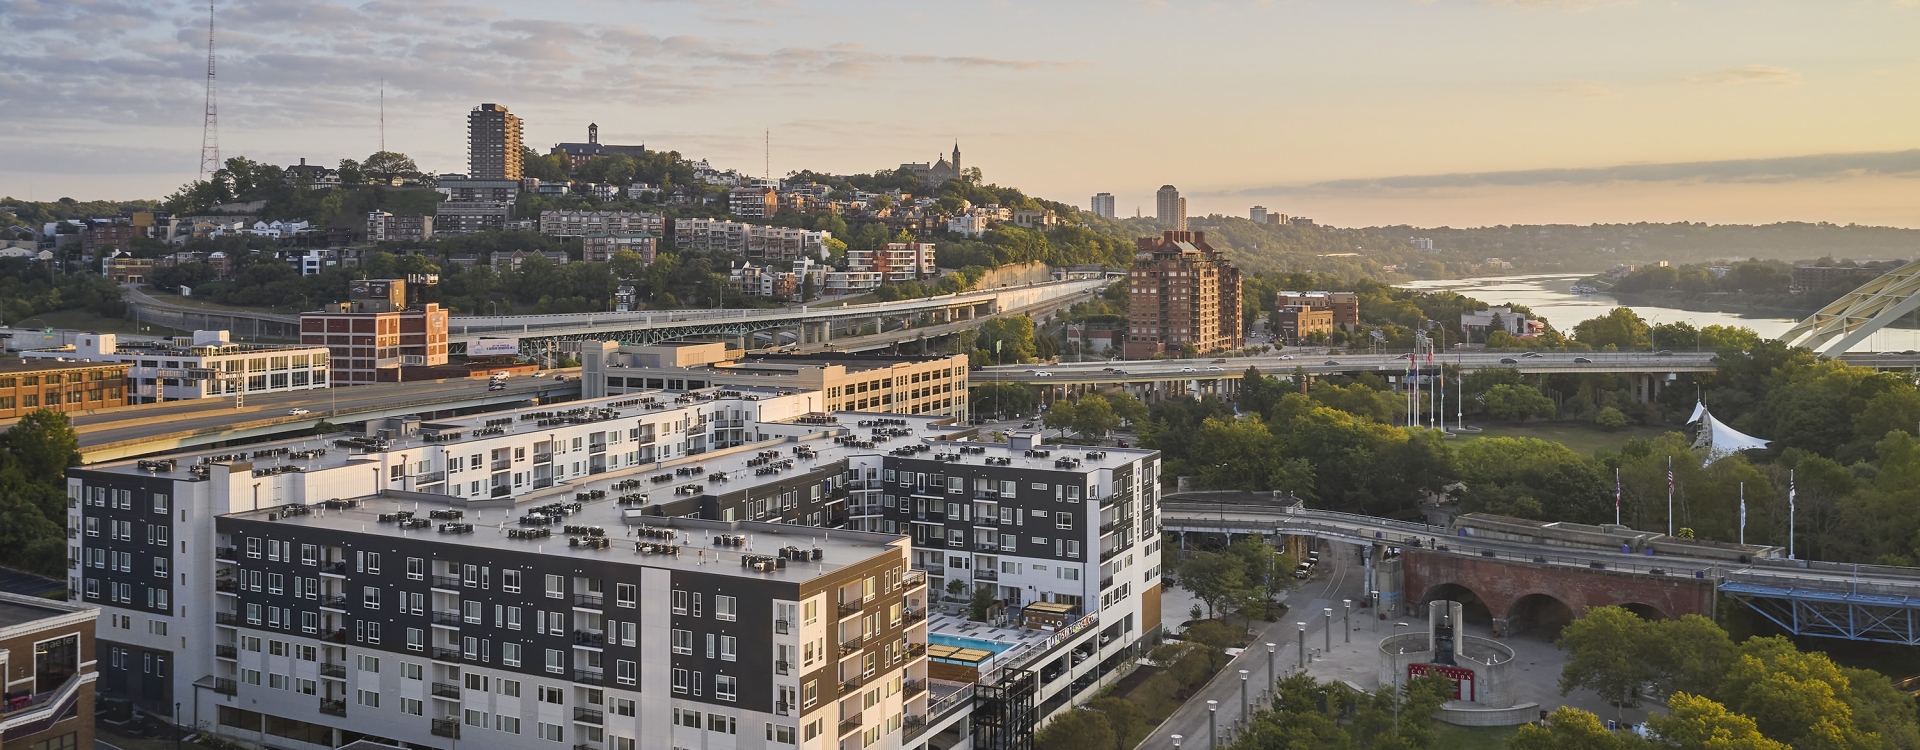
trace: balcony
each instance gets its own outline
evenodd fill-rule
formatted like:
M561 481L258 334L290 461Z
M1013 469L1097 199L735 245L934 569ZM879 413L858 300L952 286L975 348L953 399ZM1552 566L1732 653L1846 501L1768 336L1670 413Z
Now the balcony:
M239 587L234 579L220 579L216 581L216 591L224 593L235 593Z
M1122 518L1104 523L1100 526L1100 533L1104 535L1124 527L1131 525L1132 518Z
M926 620L927 615L924 609L916 610L908 609L904 615L903 625L909 627L915 624Z
M998 550L998 545L991 542L976 542L975 549L978 552L994 552Z
M973 578L979 580L998 581L998 572L990 569L976 569L973 573Z
M787 620L782 619L774 621L774 629L777 634L789 634L793 629L793 624Z
M238 622L238 617L237 613L229 612L218 612L215 616L217 626L218 625L233 626L237 626Z
M785 716L790 715L795 707L794 705L781 701L776 701L774 708L775 715Z
M860 635L856 635L849 639L842 640L840 644L841 653L846 654L858 651L861 647L863 639Z
M573 712L573 721L578 722L599 725L604 724L604 714L601 710L592 709L580 706L575 706Z
M213 689L218 693L228 695L237 695L237 684L233 679L225 678L215 678Z
M319 707L320 712L336 716L345 717L347 714L346 704L344 700L339 700L321 699Z
M924 656L926 652L927 644L917 642L908 644L907 653L912 657Z
M322 637L323 641L339 644L345 644L347 637L347 632L345 628L340 628Z
M431 615L431 622L435 625L447 626L457 628L461 626L461 616L459 612L441 611L434 611Z
M573 631L573 642L577 645L600 647L606 645L606 638L604 632L599 631L579 630Z
M844 619L860 612L862 607L862 600L857 600L839 602L838 607L838 613L839 617Z
M434 588L458 590L461 586L461 578L457 575L432 575L432 587Z
M346 564L344 560L322 563L320 572L323 574L330 574L344 576L346 572Z
M323 663L319 669L321 676L344 680L346 677L346 668L343 664Z
M550 452L537 452L533 454L533 461L535 464L550 463L552 462L554 453Z
M779 675L785 675L790 674L792 667L791 663L783 660L775 661L775 673Z
M573 602L575 606L591 608L604 608L604 593L583 593L574 595Z
M928 566L927 570L909 570L904 573L902 581L904 588L910 590L926 584L929 573L938 574L944 574L944 567L938 566Z
M460 739L460 726L458 722L452 719L433 719L431 725L431 733L436 736L453 739Z
M600 670L579 669L575 669L573 673L573 681L579 683L599 686L604 684L604 672Z
M843 737L859 730L863 724L861 715L857 714L852 717L840 722L838 728L838 736Z
M903 688L903 694L905 699L909 699L921 693L926 691L927 687L925 680L916 680L910 679L905 681Z
M1113 577L1109 576L1102 579L1099 585L1099 589L1103 591L1112 587L1114 581Z
M343 610L347 609L347 599L344 595L336 594L323 595L320 599L320 607Z
M435 660L446 661L459 661L461 657L459 650L454 648L437 646L429 649L430 657Z
M1104 551L1100 554L1099 560L1104 563L1116 556L1125 549L1121 547L1116 547L1112 549Z
M436 697L457 700L462 699L462 688L458 685L438 682L434 682L431 688L431 694Z
M215 551L216 558L223 560L233 560L237 561L239 558L239 549L236 547L218 547Z
M852 693L859 690L864 683L864 678L859 675L854 675L843 680L841 684L841 689L842 693Z
M236 646L216 645L216 657L219 658L232 660L237 659L237 650Z
M445 471L434 471L414 476L414 482L416 486L424 486L436 484L444 482L445 478Z
M511 461L508 459L499 459L491 461L490 468L493 471L504 471L511 468Z

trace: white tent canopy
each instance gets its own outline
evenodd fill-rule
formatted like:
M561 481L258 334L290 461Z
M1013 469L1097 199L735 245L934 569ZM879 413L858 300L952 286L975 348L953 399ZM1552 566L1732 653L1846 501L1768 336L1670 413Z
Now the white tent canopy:
M1766 448L1769 441L1741 433L1713 417L1702 403L1697 403L1696 408L1688 423L1700 423L1701 427L1692 447L1706 450L1702 462L1704 466L1744 450Z

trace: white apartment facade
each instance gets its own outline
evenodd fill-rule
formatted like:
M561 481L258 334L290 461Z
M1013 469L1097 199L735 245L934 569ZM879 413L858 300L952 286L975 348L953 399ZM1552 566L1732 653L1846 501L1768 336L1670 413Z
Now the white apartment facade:
M323 346L234 344L225 330L219 331L195 331L191 337L179 337L168 343L118 342L115 334L84 333L77 336L74 345L59 348L21 351L22 358L49 359L129 363L127 378L132 402L141 404L252 394L309 390L329 387L329 350Z

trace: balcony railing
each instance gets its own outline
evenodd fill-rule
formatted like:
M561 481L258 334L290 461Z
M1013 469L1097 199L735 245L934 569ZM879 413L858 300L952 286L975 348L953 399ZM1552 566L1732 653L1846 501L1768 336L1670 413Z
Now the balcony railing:
M856 715L840 722L838 729L838 733L841 738L847 735L859 730L863 724L861 715Z
M1113 576L1103 578L1100 582L1099 589L1104 591L1106 589L1111 588L1114 582Z
M321 606L337 609L345 609L347 606L347 597L339 594L323 595L320 599Z
M459 612L439 611L433 611L431 617L432 623L438 625L457 627L461 626L461 616Z
M321 573L330 573L343 576L346 572L346 563L344 560L322 563L321 568Z
M1103 563L1118 555L1125 548L1118 547L1101 552L1099 559Z
M925 609L916 610L910 609L904 613L904 618L903 625L910 626L914 624L925 620L927 616Z
M346 643L347 633L345 628L340 628L322 637L322 640L333 643L342 644Z
M432 647L429 651L432 659L444 661L459 661L461 657L459 650L454 648L444 647Z
M533 454L533 462L537 464L544 463L552 463L554 453L550 452L537 452Z
M445 479L445 471L433 471L418 475L414 477L415 486L421 486L442 483Z
M978 580L998 581L998 571L983 568L974 570L973 577Z
M841 687L843 693L851 693L860 689L864 683L864 678L857 674L842 680Z
M217 612L215 616L217 625L237 626L238 622L238 614L231 612Z
M791 622L787 620L782 619L774 621L774 629L777 634L789 634L792 630L793 626Z
M838 611L839 617L844 618L854 615L861 611L862 605L862 601L857 599L855 600L838 602Z
M858 651L862 646L863 636L856 635L848 639L842 640L840 644L842 654Z
M606 637L604 632L583 630L576 630L572 632L575 645L597 646L604 646L606 642Z
M792 666L790 662L783 660L778 660L775 664L775 673L781 675L786 675L791 672Z
M503 471L511 468L511 461L508 459L500 459L498 460L493 460L490 465L490 469L493 471Z
M239 549L236 547L218 547L215 552L216 558L226 560L239 560Z
M433 719L431 725L431 733L436 736L453 739L460 739L460 726L457 721L450 719Z
M578 706L574 707L573 716L574 721L598 725L604 724L604 713L599 710Z
M220 579L216 581L216 592L233 593L237 591L238 586L235 580L231 579Z
M993 552L998 550L997 544L990 542L976 542L975 546L976 552Z
M457 575L437 575L432 575L432 586L436 588L451 589L459 589L461 586L461 578Z
M346 668L343 664L326 663L322 663L319 669L321 676L339 679L345 679L346 675Z
M575 669L573 673L573 681L580 683L594 685L604 685L604 672L600 670Z
M462 689L459 685L437 682L432 684L431 692L435 697L455 699L456 700L462 698Z
M909 570L904 573L902 581L905 588L910 590L926 584L929 573L944 574L944 567L938 566L928 566L927 570Z
M924 680L914 680L910 679L905 681L903 688L903 694L905 698L910 699L918 694L926 691L927 686Z
M227 678L215 678L213 689L218 693L229 695L237 695L237 684L233 679Z
M321 699L319 709L321 713L344 717L347 713L346 704L344 700L337 700Z
M577 606L593 608L604 608L604 593L582 593L574 595L574 604Z

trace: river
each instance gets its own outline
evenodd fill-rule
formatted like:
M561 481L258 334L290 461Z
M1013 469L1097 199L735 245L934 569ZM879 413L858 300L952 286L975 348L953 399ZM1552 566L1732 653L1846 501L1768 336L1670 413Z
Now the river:
M1583 275L1541 274L1440 280L1417 281L1397 285L1402 288L1419 291L1451 290L1498 307L1510 303L1527 307L1537 316L1545 319L1560 331L1570 333L1576 323L1603 315L1620 304L1616 298L1604 293L1581 295L1568 291ZM1730 313L1685 310L1659 306L1635 305L1629 307L1651 324L1687 322L1698 328L1715 325L1748 327L1764 337L1778 337L1797 323L1796 319L1773 317L1748 317ZM1920 329L1886 328L1851 349L1858 352L1920 350Z

